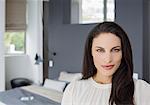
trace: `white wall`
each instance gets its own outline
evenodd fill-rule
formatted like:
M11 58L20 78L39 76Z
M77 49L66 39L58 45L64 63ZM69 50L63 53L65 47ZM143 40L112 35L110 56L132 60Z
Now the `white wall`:
M4 62L5 64L4 60L5 62L4 55L4 47L3 40L4 36L3 38L4 35L4 31L5 27L4 29L5 25L5 0L0 0L0 91L6 90L5 89L5 71Z
M10 80L17 77L23 77L33 80L33 73L31 69L31 63L29 59L29 56L27 55L21 55L19 56L6 56L5 59L6 64L5 62L6 76L6 88L9 89L11 88L10 84Z
M34 64L35 62L34 57L35 59L35 54L38 53L42 58L43 56L43 47L42 43L43 39L42 30L42 20L40 23L41 17L39 17L41 14L42 9L41 4L42 6L42 1L40 0L27 0L28 10L28 14L27 19L28 23L27 25L26 42L26 55L16 56L6 56L6 65L5 63L6 69L6 75L7 89L11 88L10 87L10 80L17 77L24 77L32 80L37 84L41 84L43 80L43 67L42 62L40 65L36 65Z

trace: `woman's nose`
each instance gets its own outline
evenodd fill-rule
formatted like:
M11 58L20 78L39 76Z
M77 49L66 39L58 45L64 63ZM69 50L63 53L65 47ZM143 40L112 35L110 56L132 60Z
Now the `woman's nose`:
M112 57L111 53L106 53L104 56L104 62L107 63L111 63L112 61Z

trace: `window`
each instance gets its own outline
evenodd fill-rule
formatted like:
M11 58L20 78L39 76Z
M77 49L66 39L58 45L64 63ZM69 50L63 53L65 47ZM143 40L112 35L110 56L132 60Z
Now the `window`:
M86 24L91 23L97 23L105 21L114 21L115 19L115 0L72 0L71 11L71 22L74 23Z
M81 23L95 23L104 21L108 20L106 21L114 21L115 10L113 9L115 9L114 6L114 0L82 0L82 12L81 19Z
M25 52L25 47L26 49L25 45L26 37L25 38L26 28L26 0L6 0L6 30L4 38L5 50L5 54L24 54Z
M5 54L24 54L25 52L25 32L5 32L4 40L5 50Z

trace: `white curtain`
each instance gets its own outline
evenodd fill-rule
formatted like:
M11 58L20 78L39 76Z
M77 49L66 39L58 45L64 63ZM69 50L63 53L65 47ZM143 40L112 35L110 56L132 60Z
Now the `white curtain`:
M33 80L36 84L41 84L43 80L43 65L41 62L39 65L35 65L35 59L34 59L37 52L42 58L43 56L43 27L42 19L43 15L43 1L41 0L28 0L28 18L27 29L26 38L27 54L29 55L30 61L30 68L32 72L31 73Z
M4 63L5 65L4 51L4 45L3 41L4 43L4 38L5 24L5 0L0 0L0 91L4 91L5 89L5 70Z

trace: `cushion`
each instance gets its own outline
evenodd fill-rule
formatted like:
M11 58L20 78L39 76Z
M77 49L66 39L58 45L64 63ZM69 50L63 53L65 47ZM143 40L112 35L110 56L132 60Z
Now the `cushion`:
M45 79L45 81L43 87L50 89L56 90L60 92L63 92L65 87L66 87L66 82L55 80L49 79Z
M82 78L82 74L80 73L70 73L64 71L60 72L60 74L58 80L70 82L76 80L78 80Z

